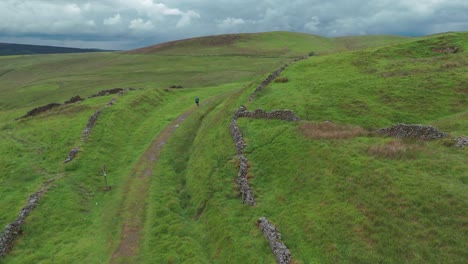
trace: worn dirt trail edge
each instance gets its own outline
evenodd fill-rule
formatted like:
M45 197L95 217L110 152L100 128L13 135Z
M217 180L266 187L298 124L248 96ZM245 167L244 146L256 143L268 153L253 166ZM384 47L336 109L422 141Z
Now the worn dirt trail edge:
M139 247L141 229L144 225L145 212L147 193L149 188L154 166L159 157L160 152L168 139L185 119L198 108L194 107L181 115L160 132L158 136L154 138L150 145L135 166L127 182L124 197L124 207L120 216L125 218L123 224L120 244L112 256L110 263L132 263L137 255ZM205 104L209 102L207 100Z

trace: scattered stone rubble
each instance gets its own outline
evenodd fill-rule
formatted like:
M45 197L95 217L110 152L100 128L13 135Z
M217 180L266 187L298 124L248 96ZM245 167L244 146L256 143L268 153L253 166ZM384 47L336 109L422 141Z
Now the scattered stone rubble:
M414 124L398 124L387 128L383 128L376 131L379 134L400 138L418 138L426 140L430 140L437 139L450 136L448 135L450 134L442 132L435 128L431 126L425 126Z
M451 47L439 48L433 48L432 51L435 52L444 54L448 54L457 53L459 51L459 47L455 46L449 46Z
M22 227L24 223L26 218L36 206L42 197L49 189L49 184L55 180L53 179L47 182L39 191L31 195L29 198L27 205L23 207L15 221L7 225L3 231L0 236L0 258L5 256L7 252L11 250L13 246L13 244L17 237L21 235L22 231Z
M281 74L281 72L285 70L289 65L290 64L285 64L278 69L267 77L263 82L258 85L254 91L249 97L249 101L253 101L257 93L258 93L267 86L277 77ZM298 58L294 59L293 63L294 62L295 62L309 58L309 56L305 56Z
M466 146L468 146L468 136L461 136L454 139L456 147L463 148Z
M274 254L276 258L278 264L287 264L291 263L292 258L289 250L281 240L281 233L277 230L275 226L268 221L266 217L261 217L258 221L258 225L264 236L269 241L270 247Z

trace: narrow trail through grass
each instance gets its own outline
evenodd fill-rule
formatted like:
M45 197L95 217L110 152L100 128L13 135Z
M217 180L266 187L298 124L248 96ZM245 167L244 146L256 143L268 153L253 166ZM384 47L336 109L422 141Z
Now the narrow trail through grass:
M132 170L131 174L126 184L126 186L123 209L120 216L125 219L122 229L121 241L118 247L112 257L110 263L132 263L134 259L138 254L140 242L140 233L144 225L146 206L146 201L154 166L158 159L161 150L169 138L186 118L195 111L199 107L193 107L178 117L159 133L155 138ZM208 104L211 100L207 100L202 105Z

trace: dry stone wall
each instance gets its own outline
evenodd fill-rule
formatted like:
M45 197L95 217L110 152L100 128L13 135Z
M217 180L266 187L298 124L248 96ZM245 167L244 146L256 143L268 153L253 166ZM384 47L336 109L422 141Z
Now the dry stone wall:
M289 250L281 240L281 234L274 225L270 223L266 217L261 217L258 221L258 227L262 232L265 238L269 241L270 247L276 257L277 263L282 264L287 264L291 263L292 258Z
M54 178L45 184L41 189L41 190L31 195L28 200L28 203L23 207L15 221L7 225L0 236L0 258L3 257L12 249L14 242L18 236L20 236L22 232L22 227L27 217L37 205L42 197L49 189L49 184L53 182Z
M247 162L248 162L247 158L243 154L244 148L246 147L246 143L243 139L240 129L237 124L237 118L233 118L230 125L230 131L234 141L236 148L236 153L239 159L239 169L237 182L238 184L239 190L242 195L242 202L250 205L251 206L255 206L255 204L253 192L248 183L247 175L248 173L248 166Z
M248 162L247 158L243 155L246 145L239 127L237 123L237 119L242 117L246 118L265 119L277 119L289 121L298 121L301 119L296 116L294 112L290 110L276 110L271 112L267 112L261 109L258 109L253 112L248 112L245 106L241 106L234 114L232 120L230 124L230 131L234 141L236 148L236 153L239 158L239 169L237 182L238 184L239 190L242 195L242 202L250 205L251 206L255 206L254 194L251 188L248 183Z
M422 139L427 140L437 139L450 136L448 135L450 134L442 132L435 128L431 126L426 126L411 124L398 124L387 128L383 128L376 131L379 134L395 137L402 138L418 138Z
M70 151L67 157L64 162L65 163L67 163L71 161L75 158L78 153L80 149L80 147L78 146L76 147L75 147L71 150Z
M91 134L93 128L98 118L101 113L101 110L96 110L93 115L89 117L88 122L85 128L82 133L82 142L85 142L90 134ZM75 146L77 147L72 148L69 153L64 162L65 163L71 162L77 155L80 150L80 146ZM113 105L117 102L117 99L113 98L107 103L106 103L105 107L109 107ZM120 91L118 95L122 95Z
M300 118L291 110L285 109L287 110L274 110L270 112L267 112L261 109L256 109L255 111L251 112L247 111L247 109L243 106L242 106L236 111L235 116L237 118L242 117L258 119L275 119L289 121L300 121Z
M233 114L233 117L230 126L230 131L236 147L236 153L239 159L239 169L237 181L240 193L242 194L242 202L250 205L251 206L255 206L254 194L248 182L248 159L243 155L246 144L244 140L240 129L237 123L238 118L272 119L276 119L288 121L298 121L301 119L295 115L293 111L289 110L276 110L271 112L267 112L261 109L258 109L252 112L247 111L246 107L242 106ZM258 225L260 229L269 242L271 248L277 260L277 263L283 264L287 264L291 263L291 255L289 250L281 240L281 234L277 231L276 227L269 222L265 217L261 217L258 221Z
M47 111L53 108L55 108L61 105L62 104L56 103L51 103L49 104L35 108L29 111L24 115L20 117L15 119L16 120L23 119L21 118L26 118L31 116L35 116L39 114Z
M15 119L16 120L29 117L31 116L35 116L41 113L49 111L49 110L57 107L63 105L59 103L49 103L49 104L35 108L29 111L23 116ZM64 102L64 105L66 105L83 101L83 100L85 100L78 95L76 96L74 96L70 99Z
M257 86L253 93L249 96L249 101L253 101L256 95L267 86L277 77L281 74L281 72L285 70L290 64L285 64L271 74ZM304 57L297 58L292 61L295 62L309 58L309 56L302 56Z
M98 118L101 113L101 111L100 110L96 110L94 114L88 119L88 122L85 128L82 133L82 141L86 141L87 138L91 132L93 127L96 122Z

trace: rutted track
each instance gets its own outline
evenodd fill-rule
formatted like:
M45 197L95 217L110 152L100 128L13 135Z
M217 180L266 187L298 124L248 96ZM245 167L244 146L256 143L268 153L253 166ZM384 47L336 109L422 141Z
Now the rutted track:
M160 153L163 147L169 138L176 130L183 121L198 108L195 106L181 115L160 132L153 140L150 145L135 166L127 180L126 186L123 209L121 216L125 218L121 233L121 240L119 245L113 254L110 263L132 263L131 259L137 256L140 243L140 233L144 225L144 220L146 208L146 201L154 166L159 158ZM208 103L212 100L207 100L203 105Z

